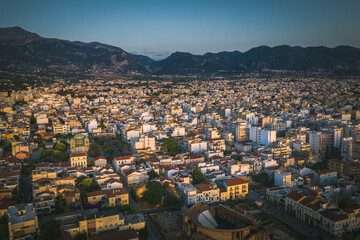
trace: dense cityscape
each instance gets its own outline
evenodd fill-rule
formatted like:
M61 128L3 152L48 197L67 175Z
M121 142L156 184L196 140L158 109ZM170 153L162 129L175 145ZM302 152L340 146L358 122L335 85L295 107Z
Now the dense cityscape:
M360 197L360 121L359 97L360 85L357 79L300 78L280 77L271 79L252 76L235 80L217 79L207 81L137 80L79 80L76 84L57 79L54 83L29 86L27 90L1 92L1 174L1 235L13 239L35 238L46 239L97 239L231 239L236 235L240 239L302 239L310 236L315 239L354 238L359 235Z

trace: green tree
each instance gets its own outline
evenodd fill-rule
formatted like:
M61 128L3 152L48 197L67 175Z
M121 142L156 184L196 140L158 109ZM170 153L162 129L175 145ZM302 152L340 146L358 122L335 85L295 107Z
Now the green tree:
M100 190L100 187L98 183L93 181L91 178L86 178L81 181L80 191L81 190L86 193L91 192L96 190Z
M178 198L172 194L170 193L166 193L164 197L163 205L166 207L171 207L176 205L180 202Z
M40 229L40 233L39 240L50 240L57 239L60 235L60 225L57 221L53 220L49 220L42 225Z
M90 144L88 152L88 155L91 157L95 157L100 156L101 152L100 146L96 143L91 143L93 144Z
M88 178L86 178L82 180L81 185L86 188L90 188L93 182L92 179Z
M146 240L148 237L148 230L146 225L145 227L139 230L139 239L142 240Z
M143 199L145 201L152 207L160 203L164 194L165 189L161 183L154 181L153 182L149 182L147 185L147 190L144 192Z
M144 158L140 158L139 161L140 164L146 164L146 160Z
M194 169L192 172L193 181L192 182L193 184L197 184L201 183L205 180L203 176L203 173L198 169Z
M55 150L62 152L65 152L67 147L64 143L60 143L56 145Z
M164 149L169 155L174 156L182 152L183 152L183 150L182 148L175 139L171 138L168 138L164 140L164 144L163 145Z
M270 179L269 175L264 172L262 173L260 173L256 175L252 175L252 180L258 183L260 183L268 187L270 187L272 184L271 177Z
M61 195L56 197L55 210L57 214L60 214L65 212L66 205L66 201Z
M4 216L0 217L0 239L8 239L9 235L8 228L8 216L6 215L2 215Z
M149 180L157 179L159 177L159 173L158 175L154 170L155 169L151 169L149 173Z
M350 198L345 198L347 199L344 199L338 202L338 204L339 208L344 209L355 207L359 206L358 205L356 201Z
M87 240L88 238L86 233L78 233L74 238L74 240Z

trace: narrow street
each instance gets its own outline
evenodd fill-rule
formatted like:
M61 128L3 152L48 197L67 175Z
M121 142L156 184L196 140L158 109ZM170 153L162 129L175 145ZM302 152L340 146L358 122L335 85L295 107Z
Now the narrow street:
M295 217L290 216L286 211L280 208L269 203L264 199L261 199L259 195L255 192L251 190L250 190L248 195L251 202L256 202L254 201L258 199L262 201L264 205L264 207L259 209L263 212L273 216L274 217L287 225L291 228L300 233L308 237L312 237L316 239L318 239L322 234L320 230L314 228L303 222L299 219Z
M31 203L32 201L32 192L31 181L31 177L27 176L22 176L20 180L20 193L19 191L20 198L22 203Z

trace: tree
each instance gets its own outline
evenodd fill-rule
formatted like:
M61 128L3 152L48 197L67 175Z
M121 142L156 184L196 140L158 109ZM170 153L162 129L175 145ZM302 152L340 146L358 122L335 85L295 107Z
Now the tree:
M86 178L81 181L81 185L80 190L81 190L86 193L91 192L95 190L100 190L100 187L98 183L93 181L91 178Z
M155 169L151 169L149 173L149 180L157 179L159 177L159 173L158 175L154 170Z
M90 188L93 182L92 179L88 178L86 178L82 180L81 185L86 188Z
M139 161L140 164L146 164L146 160L144 158L140 158Z
M74 240L87 240L88 238L86 233L79 233L75 235Z
M338 204L339 208L344 209L355 207L359 206L358 205L356 201L350 198L346 198L346 199L339 201Z
M40 233L39 240L49 240L56 239L59 237L60 233L60 225L57 221L53 220L49 220L42 225L40 229Z
M179 199L177 197L170 193L166 193L164 197L163 205L166 207L169 207L177 205L179 203Z
M144 240L148 239L148 230L146 225L145 227L139 230L139 238L140 240Z
M194 169L192 172L193 181L191 182L194 184L198 184L203 182L204 180L203 173L198 169Z
M55 150L62 152L65 152L67 147L64 143L60 143L56 145Z
M57 214L60 214L65 212L66 202L66 201L61 195L56 197L55 210Z
M100 156L101 152L100 146L96 143L91 143L93 144L90 144L88 152L88 155L91 157L95 157Z
M144 192L143 199L145 201L152 207L160 203L164 194L165 189L161 183L154 181L153 182L149 182L147 185L147 190Z
M0 217L0 239L8 239L9 234L8 229L8 216L6 215L2 215L4 216Z
M270 187L272 184L272 182L268 174L264 172L262 173L258 173L260 174L254 175L252 176L252 180L258 183L260 183L266 186Z
M174 156L182 152L183 150L182 148L175 139L171 138L168 138L164 140L164 144L163 145L164 149L169 155Z

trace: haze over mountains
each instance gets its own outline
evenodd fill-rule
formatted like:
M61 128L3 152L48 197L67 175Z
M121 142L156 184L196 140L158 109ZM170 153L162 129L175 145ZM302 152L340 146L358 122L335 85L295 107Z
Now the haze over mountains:
M53 38L44 38L34 33L29 32L19 27L0 28L0 70L11 72L67 73L86 74L113 74L127 72L136 72L146 74L172 75L203 74L235 74L251 72L260 72L278 70L317 71L322 70L326 71L347 73L351 74L360 73L360 49L348 46L341 46L333 48L321 47L292 47L285 45L273 47L263 46L253 48L243 53L236 51L230 52L208 53L201 55L194 55L190 53L176 52L163 60L156 61L146 56L131 54L120 48L96 42L85 43L77 41L70 41Z

